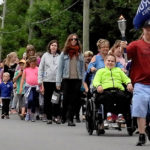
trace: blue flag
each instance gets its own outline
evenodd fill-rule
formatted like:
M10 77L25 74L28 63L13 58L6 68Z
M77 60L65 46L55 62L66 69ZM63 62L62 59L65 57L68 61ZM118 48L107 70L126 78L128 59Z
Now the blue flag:
M134 18L133 23L135 28L138 29L143 25L146 20L150 19L150 0L141 0L141 2L139 6L135 17Z

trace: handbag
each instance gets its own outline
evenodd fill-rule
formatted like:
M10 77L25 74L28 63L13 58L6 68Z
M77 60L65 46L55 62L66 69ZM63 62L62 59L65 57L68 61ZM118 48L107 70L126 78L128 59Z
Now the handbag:
M59 93L55 91L54 91L52 95L51 102L54 104L58 104L60 99L60 93Z

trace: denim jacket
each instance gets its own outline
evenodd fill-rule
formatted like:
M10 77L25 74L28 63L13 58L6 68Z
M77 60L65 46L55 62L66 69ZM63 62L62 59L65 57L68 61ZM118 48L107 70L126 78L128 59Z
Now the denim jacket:
M69 79L69 66L70 60L69 55L64 54L64 53L63 51L59 57L58 70L57 69L56 80L56 86L60 86L61 84L62 79ZM82 54L79 54L77 61L77 70L79 79L81 79L82 81L84 74L84 58Z

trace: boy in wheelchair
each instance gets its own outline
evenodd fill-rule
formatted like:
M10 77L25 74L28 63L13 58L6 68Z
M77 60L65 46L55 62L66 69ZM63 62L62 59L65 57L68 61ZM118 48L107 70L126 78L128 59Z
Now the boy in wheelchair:
M96 97L95 102L97 109L102 103L104 107L104 119L106 119L108 111L109 112L110 112L117 115L119 114L123 114L124 118L125 118L128 129L130 129L131 125L131 112L130 107L132 95L131 92L133 91L133 87L131 83L131 81L123 71L119 68L115 67L116 61L116 59L114 55L109 54L109 55L106 56L104 61L105 65L105 68L100 69L97 71L93 81L93 86L97 89L97 93L98 93ZM126 91L123 85L123 84L126 85L127 90ZM114 106L115 103L115 108Z

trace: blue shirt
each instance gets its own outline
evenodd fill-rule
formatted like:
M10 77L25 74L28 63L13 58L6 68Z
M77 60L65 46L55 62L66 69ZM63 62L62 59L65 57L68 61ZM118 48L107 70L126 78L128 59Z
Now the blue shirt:
M93 66L94 67L98 70L98 69L105 68L104 60L101 55L96 55L96 59L95 62L91 62L88 66L88 72L90 72L90 70ZM117 62L116 65L116 67L123 68L123 65L119 62Z
M2 82L0 85L0 95L2 99L10 99L11 97L11 93L13 89L13 83L12 82L8 82L6 83Z
M105 68L104 60L101 55L96 55L95 58L96 56L95 60L96 58L95 62L90 62L88 66L87 73L90 73L91 68L94 67L98 70L98 69ZM116 65L116 67L123 68L125 67L119 62L117 62ZM94 77L95 73L93 73L91 79L91 81ZM85 76L85 78L86 78L86 77Z

